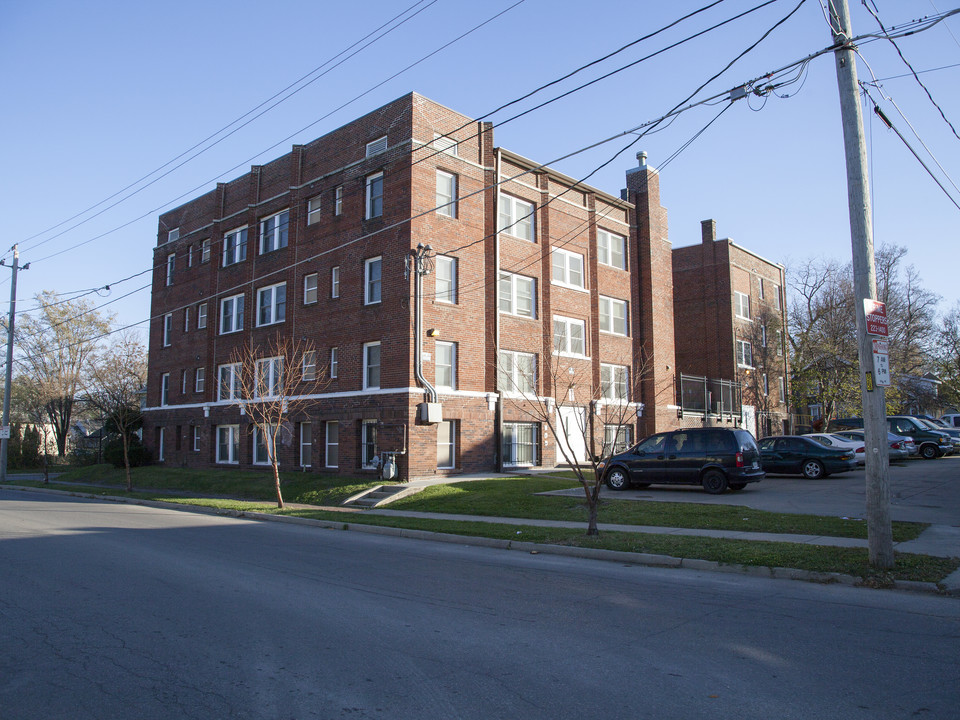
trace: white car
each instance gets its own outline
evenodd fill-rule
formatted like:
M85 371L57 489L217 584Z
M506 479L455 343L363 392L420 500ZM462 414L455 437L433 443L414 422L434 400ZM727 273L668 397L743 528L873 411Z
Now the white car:
M861 440L857 441L834 433L809 433L804 436L810 438L828 447L853 451L858 465L865 465L865 442Z
M910 457L918 455L919 449L911 438L888 432L889 450L889 457L891 461L906 459ZM864 430L856 430L838 431L836 434L849 439L864 442Z

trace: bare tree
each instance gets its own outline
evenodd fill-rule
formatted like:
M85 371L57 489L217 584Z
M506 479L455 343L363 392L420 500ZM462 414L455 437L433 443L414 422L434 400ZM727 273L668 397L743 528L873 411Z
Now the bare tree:
M742 403L754 406L761 422L758 437L771 434L769 419L777 405L773 399L777 397L777 393L771 391L771 384L775 383L775 378L783 375L785 366L783 355L781 332L781 319L779 313L766 306L761 306L753 317L751 322L738 331L739 338L749 343L751 357L748 363L738 364L738 378L743 394ZM786 398L779 399L786 403Z
M282 338L278 335L264 346L246 345L234 352L230 360L235 368L233 379L235 384L234 392L226 394L235 398L235 403L250 419L254 426L255 436L255 453L261 453L272 466L278 507L284 508L279 471L278 444L284 430L292 437L292 430L285 427L285 421L303 410L312 400L308 397L321 392L330 384L326 371L318 367L316 347L309 341Z
M127 487L127 491L133 491L129 451L131 437L142 421L140 409L140 395L147 378L147 350L134 334L124 333L107 348L96 356L90 364L89 373L85 381L83 399L100 412L102 416L111 419L121 437Z

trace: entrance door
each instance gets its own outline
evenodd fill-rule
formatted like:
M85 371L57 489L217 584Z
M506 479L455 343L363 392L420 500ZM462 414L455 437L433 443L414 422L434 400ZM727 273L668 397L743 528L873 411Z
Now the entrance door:
M750 432L754 437L758 436L756 421L755 407L743 405L741 409L742 411L742 427Z
M566 464L574 460L582 463L587 461L586 434L586 416L584 407L569 406L557 408L557 427L558 433L557 464ZM565 451L568 457L563 456Z

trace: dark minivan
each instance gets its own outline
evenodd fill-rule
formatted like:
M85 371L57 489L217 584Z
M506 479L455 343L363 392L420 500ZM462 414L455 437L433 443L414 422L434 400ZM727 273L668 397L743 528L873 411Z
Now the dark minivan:
M760 465L760 452L752 434L740 428L695 428L660 433L650 436L629 450L614 455L597 466L609 488L616 490L624 490L631 486L646 487L654 483L681 484L699 484L710 494L720 494L727 490L742 490L748 483L760 481L766 476Z

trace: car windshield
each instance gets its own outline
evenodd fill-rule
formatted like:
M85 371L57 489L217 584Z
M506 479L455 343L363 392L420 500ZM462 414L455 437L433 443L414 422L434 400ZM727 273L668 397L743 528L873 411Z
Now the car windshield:
M937 430L943 429L930 421L922 418L917 418L918 422L920 423L922 427L926 427L930 429Z
M851 441L851 439L849 438L838 435L831 435L831 437L843 443L846 443Z

